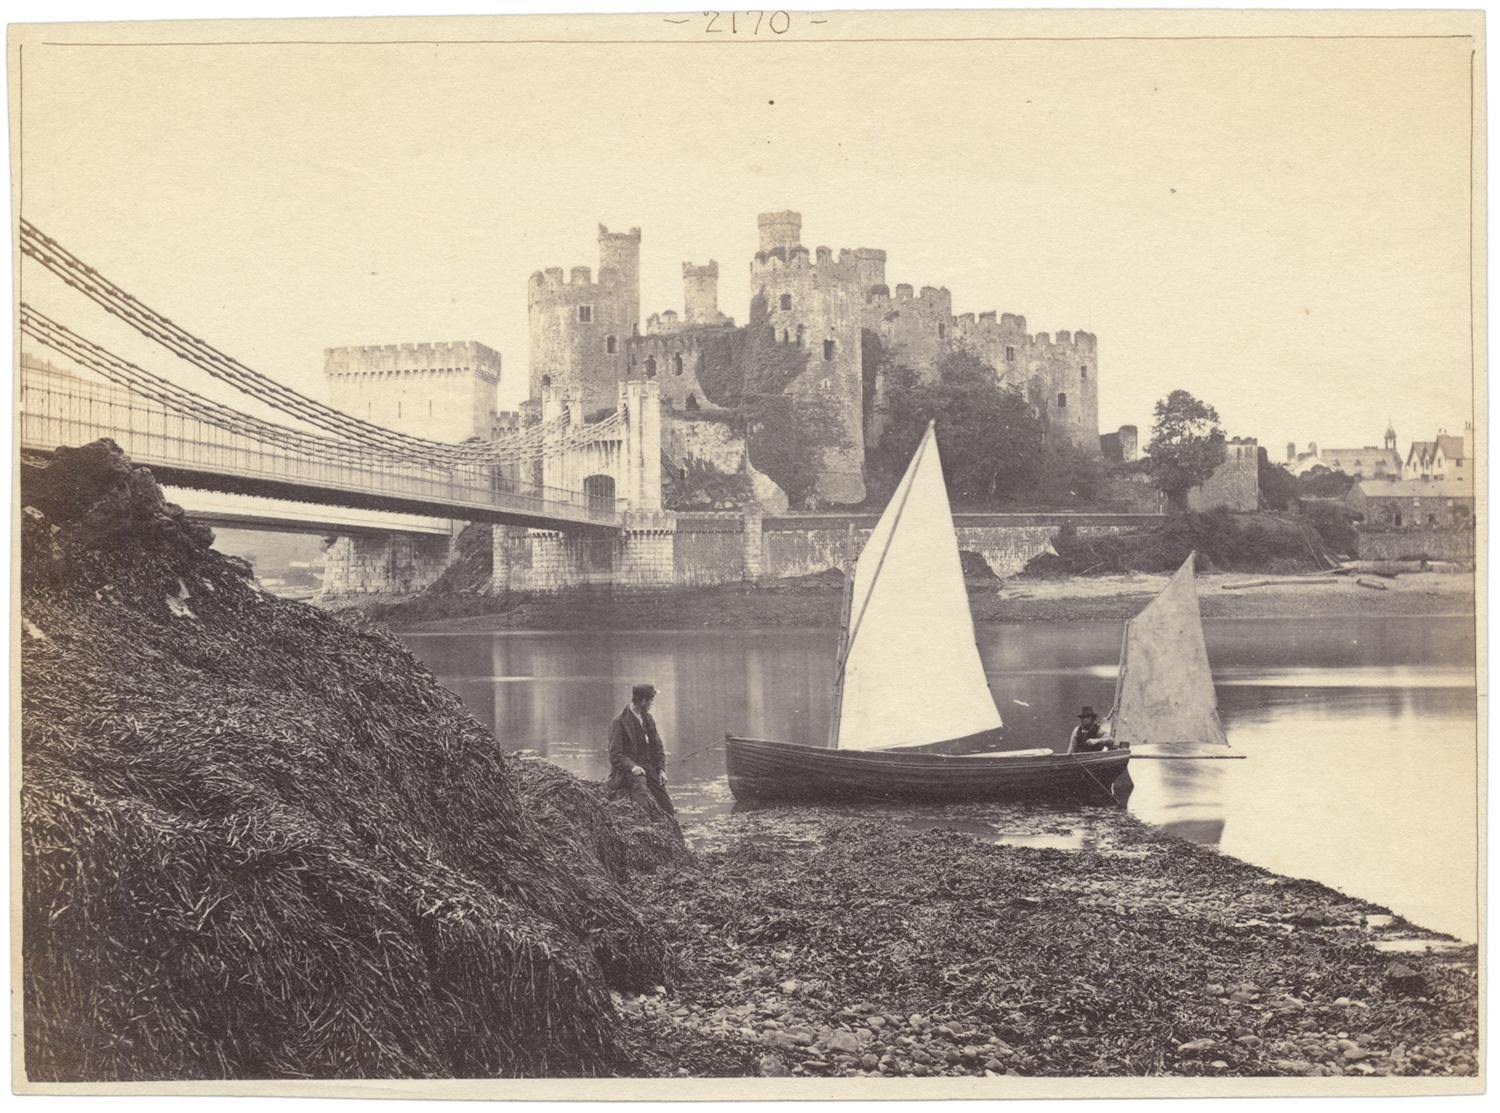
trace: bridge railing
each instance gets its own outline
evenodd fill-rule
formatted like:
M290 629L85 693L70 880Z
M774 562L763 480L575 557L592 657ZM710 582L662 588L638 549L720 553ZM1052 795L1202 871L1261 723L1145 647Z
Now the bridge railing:
M461 519L463 509L481 509L605 525L619 524L624 500L546 487L535 481L535 469L528 464L500 465L481 463L452 466L425 462L350 443L326 454L297 451L144 398L117 387L92 383L64 374L24 368L21 379L21 446L48 451L60 445L81 445L103 437L112 438L132 460L150 466L328 490L437 504Z

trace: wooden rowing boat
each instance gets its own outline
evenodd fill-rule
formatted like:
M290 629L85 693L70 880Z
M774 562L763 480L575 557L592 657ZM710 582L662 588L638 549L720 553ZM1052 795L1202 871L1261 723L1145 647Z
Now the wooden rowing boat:
M934 430L930 424L900 484L853 565L848 567L829 737L825 746L726 735L726 762L730 788L736 799L917 799L962 800L1105 792L1130 761L1128 750L1059 754L1048 749L1000 750L1002 722L980 660Z

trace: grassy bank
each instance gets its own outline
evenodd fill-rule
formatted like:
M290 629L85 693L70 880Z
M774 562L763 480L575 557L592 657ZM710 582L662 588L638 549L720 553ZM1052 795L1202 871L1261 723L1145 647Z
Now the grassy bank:
M836 627L842 599L842 580L837 573L757 584L738 584L629 593L588 590L545 596L434 595L402 600L333 601L333 608L356 610L397 630L476 632L510 629L684 629L705 627ZM1265 578L1241 573L1213 573L1198 577L1200 604L1205 617L1472 615L1474 608L1473 577L1465 574L1418 573L1380 581L1383 591L1360 586L1355 577L1241 588L1231 586ZM1166 583L1167 575L1132 574L1048 579L975 580L970 582L970 604L979 622L1121 621L1134 615Z

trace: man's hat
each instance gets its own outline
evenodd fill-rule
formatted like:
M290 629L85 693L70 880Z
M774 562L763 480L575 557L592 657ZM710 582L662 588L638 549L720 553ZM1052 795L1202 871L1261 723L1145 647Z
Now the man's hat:
M1091 706L1085 705L1082 709L1078 716L1079 718L1090 717L1098 717Z
M632 691L632 700L635 702L641 702L654 697L657 693L657 689L651 683L641 683L633 686Z

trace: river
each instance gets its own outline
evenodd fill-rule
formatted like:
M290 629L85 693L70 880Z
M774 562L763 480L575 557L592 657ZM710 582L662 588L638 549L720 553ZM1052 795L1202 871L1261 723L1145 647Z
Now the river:
M1246 761L1132 761L1129 811L1147 821L1283 875L1313 879L1355 896L1385 904L1415 923L1472 941L1477 938L1477 771L1474 625L1465 618L1209 619L1205 628L1222 716L1232 746ZM662 691L653 709L669 749L671 790L685 824L733 808L723 768L723 733L816 742L827 737L835 631L819 629L707 629L696 631L520 632L404 635L416 654L508 748L535 752L586 778L606 776L606 729L636 680L650 680ZM978 639L991 686L1015 744L1064 746L1080 704L1110 707L1120 643L1117 622L981 625ZM873 808L925 826L945 821L942 806ZM1008 809L997 804L987 832L1006 842ZM1040 845L1074 846L1064 824ZM971 828L974 805L962 810Z

